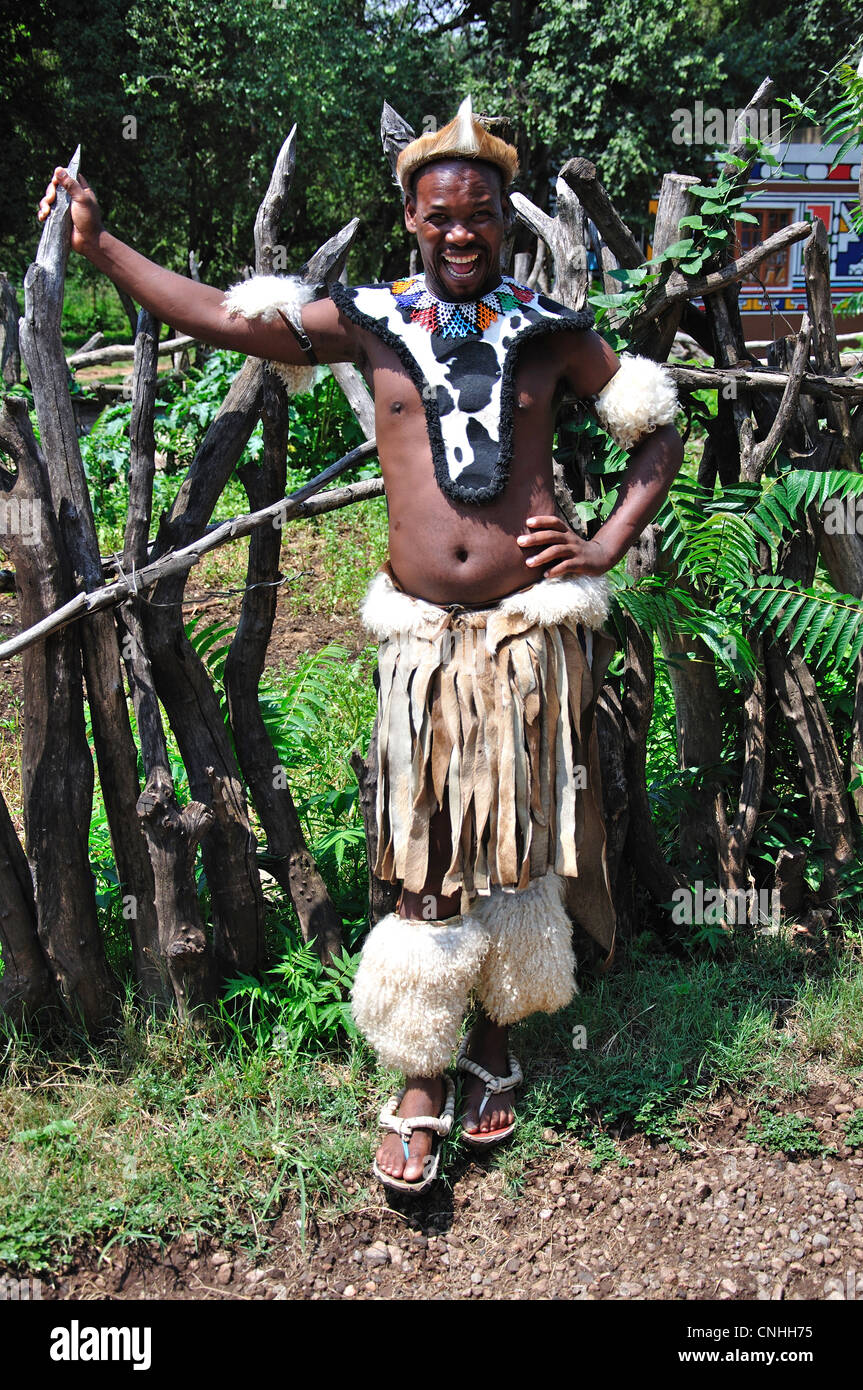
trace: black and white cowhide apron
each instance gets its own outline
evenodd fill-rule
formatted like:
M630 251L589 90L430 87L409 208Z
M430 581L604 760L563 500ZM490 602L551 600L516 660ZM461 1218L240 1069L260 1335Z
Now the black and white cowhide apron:
M447 303L430 294L421 275L384 285L347 287L337 284L329 289L333 302L353 322L374 333L396 352L423 397L436 478L443 492L457 502L480 503L496 498L506 486L512 458L515 371L521 346L528 338L553 332L590 329L594 320L591 310L574 311L504 276L499 286L474 303Z

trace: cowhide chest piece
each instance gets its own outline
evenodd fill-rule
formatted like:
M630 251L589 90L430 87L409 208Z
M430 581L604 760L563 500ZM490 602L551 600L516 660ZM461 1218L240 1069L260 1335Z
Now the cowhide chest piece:
M514 380L520 348L529 338L554 332L590 329L594 320L591 310L574 311L504 276L496 290L469 304L445 303L430 295L422 275L382 285L347 287L336 284L329 290L334 303L351 321L372 332L395 351L422 395L436 477L444 494L459 502L480 503L496 498L505 487L510 471L513 441Z

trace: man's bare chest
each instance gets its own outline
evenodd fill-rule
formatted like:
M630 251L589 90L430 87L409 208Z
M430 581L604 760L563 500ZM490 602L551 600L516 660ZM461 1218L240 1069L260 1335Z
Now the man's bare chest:
M374 399L377 429L395 437L413 431L417 425L425 426L427 400L433 396L439 409L469 412L485 395L474 379L468 382L455 379L445 391L429 382L418 383L394 350L371 333L361 332L362 354L358 366ZM564 373L566 364L560 341L552 339L525 346L513 376L512 401L515 429L552 427L567 389Z

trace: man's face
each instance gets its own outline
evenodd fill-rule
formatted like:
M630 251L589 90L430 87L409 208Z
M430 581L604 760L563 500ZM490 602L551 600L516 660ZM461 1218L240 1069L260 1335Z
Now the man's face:
M408 230L416 234L428 287L437 297L449 302L475 299L500 284L500 250L511 216L510 200L501 193L501 179L495 167L472 161L454 160L432 163L415 177L412 193L407 194L404 219Z

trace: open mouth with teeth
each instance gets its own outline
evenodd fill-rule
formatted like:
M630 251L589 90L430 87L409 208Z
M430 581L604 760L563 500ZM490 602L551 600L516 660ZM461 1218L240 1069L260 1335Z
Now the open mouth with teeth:
M455 279L469 279L480 266L480 253L476 251L469 253L457 253L443 254L441 258L444 267L449 275Z

